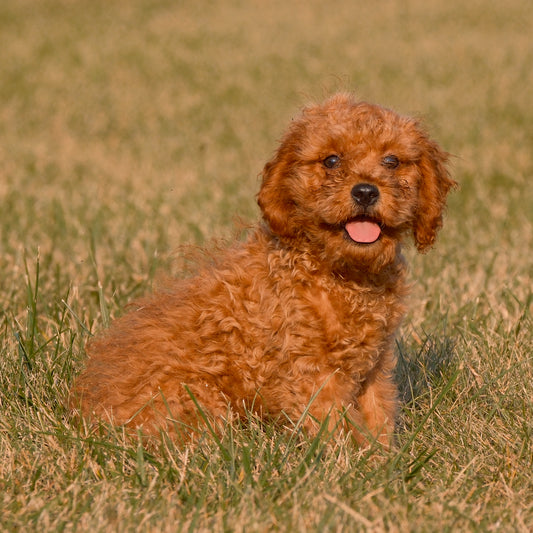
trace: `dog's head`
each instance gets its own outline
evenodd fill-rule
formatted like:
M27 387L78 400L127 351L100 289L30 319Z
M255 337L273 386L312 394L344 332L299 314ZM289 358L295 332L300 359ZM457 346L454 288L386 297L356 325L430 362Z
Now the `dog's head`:
M416 121L375 105L355 101L350 95L338 94L321 105L308 107L291 125L273 159L264 166L262 187L257 198L265 220L275 235L284 240L306 241L325 260L354 264L377 270L394 260L398 244L407 233L412 233L418 250L425 251L433 244L440 227L447 193L455 184L446 171L447 155L427 135Z

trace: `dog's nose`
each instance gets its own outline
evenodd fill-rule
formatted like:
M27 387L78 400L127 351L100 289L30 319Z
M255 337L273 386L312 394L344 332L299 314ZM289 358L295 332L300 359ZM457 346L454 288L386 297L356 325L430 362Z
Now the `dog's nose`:
M379 197L379 191L377 187L371 184L366 183L362 183L353 187L351 191L351 195L354 200L358 204L363 207L368 207L376 203Z

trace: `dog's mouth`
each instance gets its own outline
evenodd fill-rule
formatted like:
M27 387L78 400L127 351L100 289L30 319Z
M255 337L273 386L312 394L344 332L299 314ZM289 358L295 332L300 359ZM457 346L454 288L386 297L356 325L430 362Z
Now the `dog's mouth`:
M376 242L380 237L382 233L382 229L380 223L376 220L365 216L358 217L347 222L344 226L345 234L353 241L359 244L370 244Z

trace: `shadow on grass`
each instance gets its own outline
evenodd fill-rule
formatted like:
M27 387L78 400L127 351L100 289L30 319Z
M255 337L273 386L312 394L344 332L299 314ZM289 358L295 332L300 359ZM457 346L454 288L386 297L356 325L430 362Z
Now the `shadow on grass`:
M424 396L426 392L446 380L455 367L455 342L453 338L443 335L438 337L430 334L415 347L408 345L405 339L398 339L397 344L397 356L396 381L398 385L400 402L405 405L416 405L418 398Z

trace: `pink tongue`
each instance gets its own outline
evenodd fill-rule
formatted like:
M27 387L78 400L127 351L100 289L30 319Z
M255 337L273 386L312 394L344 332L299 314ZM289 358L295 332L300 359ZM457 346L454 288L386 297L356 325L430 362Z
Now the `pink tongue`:
M354 221L346 224L345 228L352 240L359 243L373 243L380 237L381 230L378 224L368 221Z

